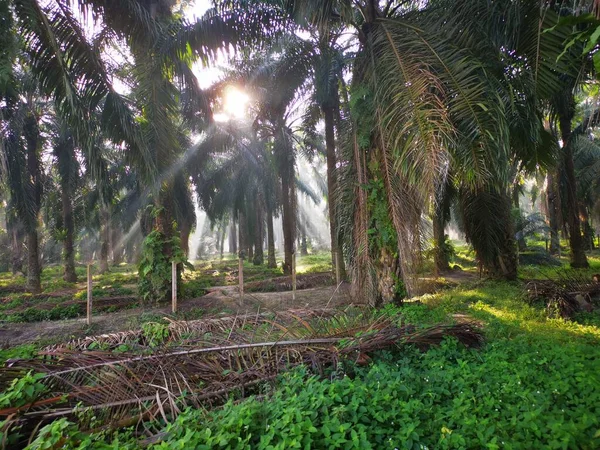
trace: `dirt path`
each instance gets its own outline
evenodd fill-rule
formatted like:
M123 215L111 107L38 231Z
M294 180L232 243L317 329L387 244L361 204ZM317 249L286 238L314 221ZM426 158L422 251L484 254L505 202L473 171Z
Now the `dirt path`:
M199 308L207 313L204 317L261 311L278 310L293 308L319 308L346 305L351 303L348 284L344 284L339 287L333 286L300 290L296 291L296 299L292 300L292 292L246 293L242 301L235 286L210 287L208 294L199 298L180 301L180 316L185 317L185 313ZM83 337L92 334L101 334L140 328L139 318L143 315L170 316L170 305L158 308L138 308L94 316L92 326L88 327L85 322L85 318L31 323L0 323L0 345L6 347L39 341L46 344Z

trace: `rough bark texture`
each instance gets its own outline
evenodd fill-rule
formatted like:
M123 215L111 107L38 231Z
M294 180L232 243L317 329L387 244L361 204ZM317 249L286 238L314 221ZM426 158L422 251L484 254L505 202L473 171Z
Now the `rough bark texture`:
M550 241L549 252L553 255L558 255L560 251L559 226L560 202L554 169L552 169L547 176L547 201L548 219L550 231Z
M65 229L65 238L63 242L64 273L63 277L66 282L77 282L77 276L75 270L74 230L73 209L68 183L63 183L61 195L63 225Z
M589 267L586 255L584 249L584 242L582 237L576 188L576 180L571 139L571 122L572 116L566 116L562 115L559 119L563 145L563 160L566 182L566 204L567 218L566 222L569 233L569 240L571 253L570 258L571 267L576 268L585 268Z
M274 235L273 216L272 211L269 210L267 214L267 237L268 257L267 266L270 268L277 268L277 263L275 253L275 242Z

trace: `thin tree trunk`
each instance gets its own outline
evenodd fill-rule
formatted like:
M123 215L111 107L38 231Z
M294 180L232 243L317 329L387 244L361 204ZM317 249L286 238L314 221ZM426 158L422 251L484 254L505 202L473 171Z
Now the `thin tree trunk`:
M27 234L28 261L27 284L27 288L34 293L39 293L41 290L41 267L39 257L39 249L38 234L37 230L30 230Z
M12 242L11 249L12 257L11 262L11 266L12 274L15 275L18 273L23 271L23 255L22 257L23 250L23 241L21 236L17 229L13 229L11 233Z
M434 250L434 259L436 275L446 272L450 270L448 254L445 250L446 244L445 226L449 215L449 203L447 200L447 195L445 191L435 208L432 223L433 221L433 233L435 249Z
M255 252L253 260L254 265L262 265L264 262L264 254L263 250L264 234L264 221L261 202L258 198L256 209L256 221L254 241L255 248Z
M559 218L560 202L558 196L558 187L557 187L555 174L553 171L549 171L547 177L547 203L548 217L550 232L550 243L549 250L550 254L555 255L560 254L559 223Z
M571 254L571 267L576 268L587 268L589 265L585 254L583 238L581 234L581 227L579 215L576 186L576 180L571 139L571 117L561 116L559 119L563 145L563 160L566 179L566 190L567 196L566 201L567 221Z
M583 234L584 246L585 250L594 250L594 232L590 224L588 211L586 206L580 203L580 212Z
M23 271L23 245L24 239L22 222L14 217L14 213L12 206L7 209L8 214L12 216L7 219L7 231L10 237L11 247L11 270L13 275Z
M300 252L302 256L304 256L308 255L308 249L306 232L304 229L302 232L301 243L300 248L301 252Z
M267 216L267 236L268 258L268 262L267 264L269 268L276 268L277 264L275 252L275 241L274 237L273 214L269 207L268 209Z
M226 224L223 224L220 234L220 242L219 249L220 257L221 261L223 259L224 251L224 243L225 237L227 233L227 229Z
M517 239L517 243L519 251L522 252L526 250L527 246L523 231L523 227L524 225L521 211L520 207L519 196L518 184L516 182L513 188L513 195L512 199L513 201L513 205L518 211L517 227L519 231L518 233L519 235Z
M69 183L62 182L63 185L61 195L62 207L63 225L65 229L65 238L63 242L64 272L64 280L68 282L77 282L77 276L75 270L74 230L73 207L69 190Z
M99 267L99 272L102 274L107 273L109 270L108 258L109 252L109 241L110 231L109 224L110 216L107 205L102 205L100 215L101 223L100 238L101 242L100 244Z
M112 265L116 266L120 265L123 261L124 257L123 255L124 251L124 244L122 241L122 233L120 228L116 227L112 230L111 237L111 241L113 246L112 259Z

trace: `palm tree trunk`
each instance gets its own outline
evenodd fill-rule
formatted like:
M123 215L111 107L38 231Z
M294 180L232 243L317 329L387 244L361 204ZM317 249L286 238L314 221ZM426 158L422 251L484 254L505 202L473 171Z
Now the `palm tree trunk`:
M519 236L517 239L518 250L521 252L525 251L527 248L527 246L523 232L523 220L520 207L519 196L518 184L516 182L513 188L513 206L518 210L517 227L519 231Z
M294 233L296 226L294 202L295 191L293 185L294 181L292 177L293 175L293 170L291 175L288 173L282 175L281 179L282 187L282 207L283 211L282 216L282 223L284 243L284 259L283 270L285 275L290 275L292 271L292 263L295 239Z
M268 259L267 266L270 268L276 268L277 266L275 251L274 227L273 224L273 214L270 208L268 208L267 215L267 239L268 255Z
M220 231L220 237L219 252L221 261L223 259L224 249L224 243L225 237L227 233L227 229L226 224L222 224L222 228Z
M337 261L340 265L339 270L342 279L346 278L342 247L339 242L337 231L336 204L337 174L336 172L337 160L335 148L334 109L333 107L324 106L322 109L324 115L327 169L328 203L330 228L330 232L332 255L332 264L333 272L336 273L336 262L335 251L338 255Z
M123 262L124 244L122 241L122 233L120 228L116 227L112 230L111 236L112 248L112 266L118 266Z
M571 141L571 118L562 115L559 119L562 140L563 142L563 161L566 179L566 195L567 224L569 232L569 238L571 254L571 267L576 268L587 268L589 265L585 254L583 238L582 238L576 187L576 180Z
M108 210L108 206L102 204L100 215L101 223L100 240L101 238L99 261L99 272L102 274L107 273L109 270L108 258L110 245L109 243L110 237L110 228L109 226L110 214Z
M300 249L300 253L303 257L304 256L308 255L308 251L307 240L306 232L304 229L302 232Z
M264 262L264 254L263 250L264 234L264 230L262 206L259 198L256 204L256 223L254 237L254 241L255 251L254 255L253 260L254 265L262 265Z
M188 257L189 253L189 240L192 228L192 224L188 223L185 219L180 226L180 237L181 247L186 258Z
M28 263L27 280L27 287L32 293L39 293L41 290L41 267L39 257L39 246L37 229L28 231L27 236Z
M232 220L230 228L228 244L229 244L229 253L235 255L237 252L237 236L236 225L234 220Z
M245 213L239 210L238 217L238 221L239 239L238 241L239 257L243 259L247 258L248 243L247 222Z
M434 259L436 275L446 272L450 270L448 255L446 251L445 252L446 241L445 237L446 215L444 200L443 198L435 208L433 219L433 233L435 249L434 250Z
M550 254L555 255L560 254L559 224L560 204L556 182L555 172L551 171L548 172L547 179L547 203L548 217L550 232L550 243L549 250Z
M580 203L580 214L583 232L583 237L585 250L594 250L594 232L590 224L589 219L589 214L586 206Z
M38 216L41 204L42 188L39 154L40 140L40 135L37 118L30 114L25 120L24 129L24 135L26 140L27 166L26 194L28 198L28 212L26 221L28 260L27 286L30 291L36 293L41 291L41 267L39 255L38 220Z
M65 238L63 242L64 272L63 278L65 281L74 283L77 282L77 276L75 270L74 230L73 207L68 183L63 182L63 185L61 194L63 223L65 230Z
M466 236L473 246L479 263L491 277L508 280L515 280L517 276L517 269L518 261L514 236L514 227L511 218L511 199L507 192L499 192L493 188L475 190L473 191L462 191L461 196L461 204Z
M23 244L24 240L23 231L23 225L21 221L14 217L14 212L11 206L6 210L9 215L7 219L7 231L10 237L11 247L11 270L13 275L23 271Z

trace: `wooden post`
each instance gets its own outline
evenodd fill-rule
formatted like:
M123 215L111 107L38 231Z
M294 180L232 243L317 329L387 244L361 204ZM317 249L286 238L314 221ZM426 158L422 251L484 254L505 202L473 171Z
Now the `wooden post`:
M292 298L295 302L296 296L296 255L295 251L292 255Z
M87 264L87 268L87 315L86 322L88 326L91 325L92 307L92 285L91 264Z
M177 263L174 261L172 261L172 312L174 315L177 311Z
M239 289L240 299L243 300L244 294L244 290L243 269L243 258L239 257L239 269L238 273L239 277Z
M341 276L339 262L339 251L336 250L335 253L335 264L336 266L335 269L336 283L338 286L341 282Z

